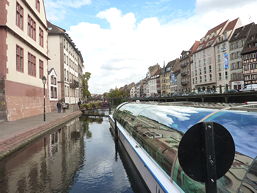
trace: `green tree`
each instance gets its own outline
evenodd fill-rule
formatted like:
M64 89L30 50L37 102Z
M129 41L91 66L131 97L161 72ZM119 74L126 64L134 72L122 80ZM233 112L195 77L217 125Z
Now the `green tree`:
M86 99L90 97L91 95L90 91L88 90L89 86L88 87L88 82L90 78L91 74L90 72L86 72L82 75L81 79L82 77L82 86L81 91L82 89L82 95L83 99Z

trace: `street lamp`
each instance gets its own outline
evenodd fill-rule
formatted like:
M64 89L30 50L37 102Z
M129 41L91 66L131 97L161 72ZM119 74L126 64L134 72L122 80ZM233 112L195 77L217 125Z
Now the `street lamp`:
M44 93L44 113L43 120L45 121L46 120L45 111L45 90L46 78L44 75L42 78Z

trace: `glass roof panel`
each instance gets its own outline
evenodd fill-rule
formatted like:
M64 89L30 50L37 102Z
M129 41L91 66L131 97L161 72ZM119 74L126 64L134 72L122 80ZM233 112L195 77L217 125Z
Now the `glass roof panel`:
M129 103L120 107L119 111L126 111L130 112L133 116L141 116L146 117L169 127L175 129L184 133L192 126L201 121L211 121L216 122L222 125L229 130L235 142L236 147L236 151L244 154L253 158L257 157L257 112L251 112L235 110L227 110L200 108L185 106L163 105L135 103Z

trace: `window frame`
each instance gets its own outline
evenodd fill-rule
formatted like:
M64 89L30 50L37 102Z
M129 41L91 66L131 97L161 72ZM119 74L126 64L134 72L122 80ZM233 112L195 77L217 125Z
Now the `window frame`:
M24 50L23 48L16 44L16 70L20 72L24 72Z
M40 26L39 29L39 43L41 47L44 47L44 32L42 28Z
M28 53L28 74L32 76L36 77L36 57L32 54L29 52Z
M32 38L32 39L36 41L36 23L32 17L28 14L28 23L27 21L28 25L28 36Z
M22 6L17 2L16 3L16 26L17 26L21 29L23 30L24 26L24 10Z
M35 0L35 4L37 4L35 6L38 12L40 13L40 0Z

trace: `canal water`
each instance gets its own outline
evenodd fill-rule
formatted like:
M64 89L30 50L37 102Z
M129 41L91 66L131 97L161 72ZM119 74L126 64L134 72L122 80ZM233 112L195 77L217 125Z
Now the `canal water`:
M103 117L80 117L69 122L52 130L52 132L37 140L31 144L1 161L0 162L0 193L93 193L143 193L148 191L138 174L122 145L114 140L109 130L110 126L107 118Z

